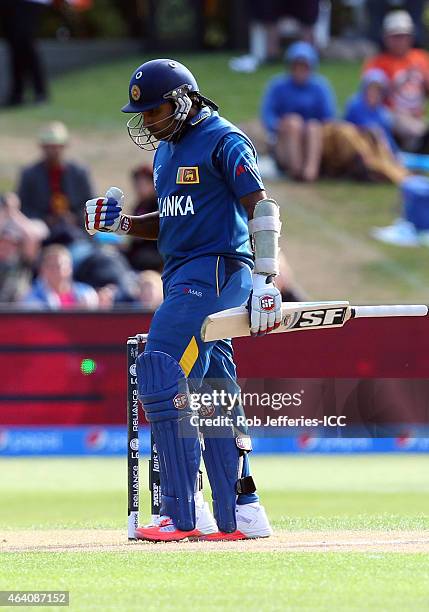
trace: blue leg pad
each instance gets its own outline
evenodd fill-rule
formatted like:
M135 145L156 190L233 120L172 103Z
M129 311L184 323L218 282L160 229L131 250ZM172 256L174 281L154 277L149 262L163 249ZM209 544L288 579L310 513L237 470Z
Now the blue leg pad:
M178 529L185 531L194 530L196 521L194 497L201 457L201 451L197 427L191 424L192 411L189 402L189 393L186 378L182 369L175 359L168 354L158 351L148 351L139 356L137 362L137 373L139 392L139 398L142 402L147 418L151 425L160 460L160 475L162 500L161 513L170 516Z
M250 439L243 437L237 438L233 435L227 436L225 427L223 431L224 437L213 437L205 436L204 443L203 456L212 491L213 507L214 515L220 531L230 533L236 530L236 514L237 496L243 497L243 504L258 500L253 479L250 475L247 457L247 452L251 450Z

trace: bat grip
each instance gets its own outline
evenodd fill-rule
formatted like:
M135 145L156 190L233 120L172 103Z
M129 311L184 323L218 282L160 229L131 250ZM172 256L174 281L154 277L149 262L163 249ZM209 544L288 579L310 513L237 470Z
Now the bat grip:
M426 316L428 313L428 307L425 305L376 305L372 306L357 306L353 307L354 314L354 318L375 317L389 317L420 316Z

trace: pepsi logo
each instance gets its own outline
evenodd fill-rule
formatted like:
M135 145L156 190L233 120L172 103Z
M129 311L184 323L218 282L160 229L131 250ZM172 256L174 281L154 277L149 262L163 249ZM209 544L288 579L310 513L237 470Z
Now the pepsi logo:
M85 442L85 448L96 451L101 449L105 447L107 440L107 431L100 429L91 431L86 435Z
M297 440L298 447L302 450L310 450L314 448L317 444L318 441L317 438L308 434L304 434L300 436L299 436Z
M6 430L0 430L0 451L6 449L8 445L9 441L9 432Z

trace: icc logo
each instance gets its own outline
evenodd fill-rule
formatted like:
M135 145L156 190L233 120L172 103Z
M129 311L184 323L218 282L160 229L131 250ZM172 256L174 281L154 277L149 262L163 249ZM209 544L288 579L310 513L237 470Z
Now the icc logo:
M129 369L129 372L131 376L135 377L137 375L136 368L136 364L132 364Z
M134 438L132 439L131 439L129 444L131 449L134 451L137 451L139 447L139 442L138 438Z

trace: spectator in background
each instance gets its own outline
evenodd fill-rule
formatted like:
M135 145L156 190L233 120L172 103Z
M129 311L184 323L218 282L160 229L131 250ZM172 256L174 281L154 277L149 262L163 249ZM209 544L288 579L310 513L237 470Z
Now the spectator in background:
M409 173L407 169L396 159L383 136L372 129L367 129L345 121L326 122L323 127L323 139L321 166L321 175L332 178L351 178L359 181L376 182L390 181L395 184L400 184Z
M426 0L366 0L366 7L368 15L369 33L371 39L378 44L382 44L383 40L379 38L382 30L383 20L387 13L393 9L400 7L408 12L412 18L415 30L416 40L419 46L424 46L424 38L423 11Z
M347 177L362 181L390 181L398 185L409 173L396 156L397 147L392 134L392 115L385 105L389 82L385 72L374 67L363 74L359 91L348 100L343 121L328 122L323 126L321 174L332 177Z
M318 56L316 51L308 42L298 42L291 45L286 54L286 58L291 73L275 77L269 83L262 102L261 119L269 135L272 151L278 167L296 180L313 181L318 177L321 156L322 140L322 123L335 117L335 95L327 80L315 72L318 64Z
M115 306L115 299L117 292L117 287L114 285L105 285L107 286L101 287L96 290L98 298L98 310L112 310Z
M0 196L0 228L3 224L8 223L16 227L24 238L25 244L25 251L28 258L34 261L38 255L41 242L46 239L49 233L49 229L43 221L36 219L30 219L24 215L21 209L21 203L19 197L13 191Z
M406 11L395 11L387 14L383 22L383 39L385 47L385 51L368 60L364 67L364 72L374 68L383 70L389 81L389 94L387 102L392 111L393 121L393 132L401 147L411 151L421 151L426 144L428 127L424 116L425 110L425 103L429 90L429 54L422 50L413 48L413 36L414 28L412 19Z
M33 90L35 103L40 103L46 101L48 97L47 81L45 71L36 44L36 37L43 10L47 5L51 4L51 0L0 0L0 19L9 52L10 64L11 85L9 94L3 105L9 107L21 105L26 101L24 97L26 84L30 83Z
M94 289L88 285L73 281L72 274L72 261L70 253L63 245L55 244L47 247L42 251L38 274L28 294L23 298L22 303L29 307L42 308L56 310L74 308L93 309L98 307L98 298Z
M31 280L31 263L26 258L23 251L23 236L16 227L10 223L6 223L0 227L0 304L10 304L18 301L28 290Z
M272 61L278 61L281 57L281 51L279 25L279 20L285 17L293 17L299 22L301 29L300 38L309 42L313 42L313 30L319 14L319 0L263 0L250 0L246 4L250 14L250 27L249 31L250 47L250 54L235 58L230 61L230 68L235 71L242 72L254 72L260 64Z
M384 71L375 68L367 71L362 77L359 91L356 93L347 101L344 115L344 120L364 129L371 130L375 133L384 138L387 145L393 153L397 151L397 146L394 140L392 130L392 114L385 105L388 89L389 81Z
M28 290L31 281L33 264L39 253L41 241L48 235L48 229L43 222L29 220L20 212L20 203L16 194L8 193L0 197L0 303L10 303L18 302Z
M70 227L81 232L82 237L86 237L84 233L83 204L88 198L92 198L93 192L88 170L82 166L65 159L65 153L69 140L68 130L63 123L55 121L43 126L39 134L39 142L42 152L42 159L34 164L23 169L19 180L18 191L22 204L22 210L30 218L43 220L48 224L51 234L51 238L58 234L64 233L65 229Z
M76 244L71 247L74 264L74 278L95 288L102 298L104 308L111 298L115 304L122 303L132 303L135 299L135 285L136 277L121 249L125 237L117 234L105 232L97 232L90 241Z
M163 289L161 276L158 272L151 270L146 270L139 273L137 277L137 303L139 307L148 312L153 312L160 306L163 301Z
M134 169L131 175L135 194L135 204L132 215L140 215L157 211L158 209L156 192L154 188L152 167L148 165L143 165ZM163 267L163 262L158 250L156 241L153 241L131 238L125 253L131 266L136 270L144 270L149 269L161 272Z

